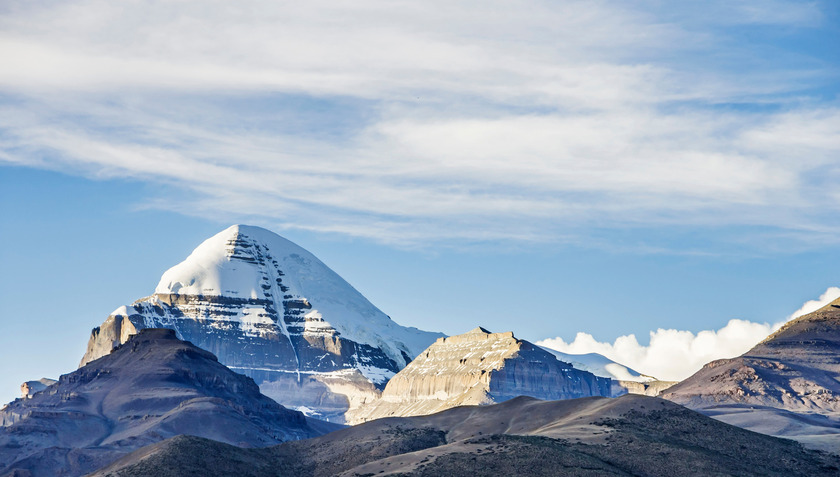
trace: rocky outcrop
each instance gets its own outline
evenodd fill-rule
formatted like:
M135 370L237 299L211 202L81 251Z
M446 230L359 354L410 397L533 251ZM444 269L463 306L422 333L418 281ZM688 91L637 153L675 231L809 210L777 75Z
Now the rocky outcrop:
M110 354L60 378L57 383L27 399L17 399L0 412L0 475L17 470L35 475L84 475L137 448L180 434L196 435L235 445L256 447L320 435L323 424L308 420L299 412L287 409L262 394L252 379L232 371L220 364L212 354L176 338L174 331L166 329L144 329Z
M390 416L412 416L429 414L462 405L477 405L497 403L522 395L551 400L566 399L590 396L610 396L611 379L597 377L590 373L575 369L568 363L560 361L552 354L526 341L516 339L512 332L492 333L480 327L465 334L439 339L390 380L383 391L381 398L348 413L348 422L357 423Z
M840 453L840 371L840 299L816 311L793 320L740 357L710 362L695 374L664 392L661 396L727 422L759 432L795 439L806 445Z
M91 335L82 365L106 354L141 329L153 327L174 329L179 337L213 353L228 367L253 378L267 396L321 418L342 422L346 411L377 398L387 381L441 334L399 326L309 252L273 233L257 227L233 226L202 243L185 261L164 273L153 295L117 309Z
M656 396L678 383L673 381L667 381L655 380L639 382L640 381L612 380L611 397L617 397L626 394L634 394L650 396Z
M36 393L40 392L44 390L48 387L56 383L57 381L53 379L47 378L41 378L40 380L28 381L24 382L20 387L21 391L21 397L24 398L32 397Z

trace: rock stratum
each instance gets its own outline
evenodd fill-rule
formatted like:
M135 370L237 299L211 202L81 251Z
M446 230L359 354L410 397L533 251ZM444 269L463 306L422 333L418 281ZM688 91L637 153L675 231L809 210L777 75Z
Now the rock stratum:
M156 477L164 475L241 476L294 476L304 477L393 475L471 477L510 475L545 476L567 475L584 476L669 476L789 476L793 475L834 476L840 472L840 457L803 449L798 443L752 432L722 423L662 399L633 395L613 399L594 397L561 401L542 401L522 396L497 405L460 407L429 416L381 419L308 440L289 442L263 449L243 449L193 437L177 437L140 450L95 473L96 477Z
M385 417L426 415L462 405L483 405L501 402L522 395L551 400L570 399L591 396L609 396L611 392L611 381L574 368L568 363L559 360L551 353L527 341L516 339L512 332L492 333L480 327L465 334L438 339L388 382L380 398L348 413L348 423L357 423Z
M262 394L252 379L232 371L221 365L211 353L176 338L174 331L165 329L145 329L109 354L61 377L58 382L28 398L15 400L0 412L0 474L74 476L91 472L136 449L177 435L186 434L207 438L233 445L257 447L320 435L332 425L308 419L300 412L287 409Z
M377 398L388 380L438 337L443 335L398 325L311 253L270 231L258 227L235 225L205 241L184 261L164 273L153 295L117 309L98 327L93 329L82 365L106 354L143 328L173 328L179 337L215 354L223 364L254 379L265 394L278 401L324 419L342 423L346 411Z
M791 321L742 356L710 362L697 373L666 391L662 397L700 411L722 421L767 434L795 439L808 446L840 453L840 353L840 298L818 310Z

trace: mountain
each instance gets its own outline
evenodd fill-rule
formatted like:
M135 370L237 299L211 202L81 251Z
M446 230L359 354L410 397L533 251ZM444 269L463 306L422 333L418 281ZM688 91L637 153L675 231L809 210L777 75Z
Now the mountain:
M522 396L497 405L460 407L429 416L382 419L347 428L313 439L286 443L264 449L243 449L193 437L177 437L138 451L93 474L99 477L146 477L166 475L238 476L293 475L302 477L396 475L471 477L510 475L547 476L563 475L592 476L612 475L621 476L727 475L750 476L836 476L840 470L840 457L803 449L798 443L747 431L709 418L662 399L633 395L613 399L596 397L559 401L541 401Z
M725 422L767 434L795 439L809 446L840 453L840 333L840 298L818 310L791 321L742 356L710 362L694 375L666 391L662 397L700 411Z
M136 449L176 435L188 434L236 445L256 447L321 435L331 425L307 419L302 413L287 409L260 393L254 381L221 365L211 353L176 338L174 331L165 329L144 329L110 354L94 361L71 373L61 376L57 383L29 398L15 400L0 412L0 475L17 470L35 475L81 475L94 470Z
M597 377L590 373L574 369L570 364L558 360L554 355L527 341L516 339L512 332L492 333L480 327L465 334L439 339L389 381L380 398L348 413L348 422L355 423L391 416L409 416L429 414L462 405L498 403L522 395L554 400L594 396L610 396L610 379Z
M254 378L265 394L284 404L301 409L318 417L341 422L346 411L378 396L387 381L441 334L400 326L373 305L361 294L309 252L272 232L258 227L235 225L204 241L184 261L165 272L152 295L115 310L102 325L93 330L82 365L106 354L141 328L173 328L178 336L214 353L225 366Z
M624 365L618 363L598 353L576 354L565 353L542 346L540 347L554 355L560 360L571 363L575 368L587 371L599 376L617 380L640 382L648 382L656 380L656 378L642 374Z
M664 390L676 384L676 382L658 380L654 377L642 374L622 364L616 362L598 353L576 354L565 353L543 346L542 348L552 354L560 360L571 364L574 368L592 373L597 376L609 378L612 380L611 397L617 397L624 394L638 394L652 396L657 396Z

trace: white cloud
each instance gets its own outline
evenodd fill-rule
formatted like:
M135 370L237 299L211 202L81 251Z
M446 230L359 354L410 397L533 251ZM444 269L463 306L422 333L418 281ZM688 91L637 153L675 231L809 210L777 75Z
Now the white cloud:
M80 172L96 178L123 177L166 183L195 193L187 202L166 200L150 205L193 213L251 215L274 221L281 227L301 227L403 242L471 239L556 240L591 224L607 223L617 226L671 224L693 226L737 224L776 227L814 237L834 237L836 230L813 218L814 203L830 207L829 188L802 188L802 178L818 170L829 176L834 167L829 155L831 144L811 146L814 152L807 161L757 150L746 137L790 120L783 113L758 122L748 114L717 114L687 113L679 115L621 111L571 115L562 114L501 116L493 119L384 116L341 144L258 129L231 134L199 119L190 125L191 111L181 112L171 103L176 118L162 118L139 107L120 117L123 107L95 109L89 121L97 126L80 128L72 111L81 105L72 104L46 118L38 107L9 106L0 113L2 161ZM840 125L840 111L803 121L802 128L827 128L826 121ZM779 139L777 151L786 151Z
M71 2L13 2L0 18L0 55L5 61L0 83L0 161L102 178L123 177L171 184L180 194L149 201L144 205L209 216L252 217L278 228L298 227L404 243L453 240L530 240L592 242L587 227L725 226L734 224L773 229L782 241L831 241L840 235L824 218L840 207L840 198L827 185L840 171L835 159L840 146L840 106L789 98L824 80L826 72L757 64L736 73L714 62L725 50L729 61L751 65L757 56L747 45L718 32L733 25L814 26L822 22L818 6L789 2L714 2L678 9L631 2L394 2L367 0L356 2L135 2L124 6L101 0ZM716 108L729 102L773 104L771 109Z
M579 332L570 343L559 337L538 341L537 344L565 353L575 354L598 353L645 374L665 380L680 381L690 376L707 363L716 359L733 358L746 352L789 320L814 311L840 297L840 288L830 287L816 300L809 301L785 320L775 324L759 323L734 319L718 330L704 330L695 334L689 331L672 329L660 329L650 332L650 342L646 345L640 344L634 334L618 337L613 343L599 342L590 334Z
M836 287L830 287L816 300L810 300L803 304L803 306L788 317L788 321L798 317L815 311L821 308L840 297L840 288Z

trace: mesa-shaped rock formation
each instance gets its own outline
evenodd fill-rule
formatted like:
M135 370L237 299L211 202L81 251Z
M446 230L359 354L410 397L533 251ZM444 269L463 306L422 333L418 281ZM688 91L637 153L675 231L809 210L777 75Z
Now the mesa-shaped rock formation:
M339 276L306 250L267 230L257 227L238 225L229 228L202 243L187 259L164 273L153 295L117 309L98 327L93 330L82 365L108 353L142 328L172 328L178 336L214 353L222 363L253 378L265 394L286 405L300 409L317 417L342 422L346 411L378 397L387 380L442 334L403 327L394 322Z
M384 417L426 415L461 405L477 405L497 403L522 395L551 400L568 399L591 396L610 396L611 379L595 376L591 373L575 369L570 364L558 360L554 355L527 341L516 339L512 332L492 333L480 327L465 334L439 339L390 380L383 391L381 398L348 413L348 423L363 422Z
M111 353L61 377L57 383L29 398L15 400L0 412L0 475L17 471L24 475L84 475L136 449L181 434L195 435L234 445L256 447L320 435L329 424L307 419L302 413L287 409L262 394L252 379L232 371L220 364L211 353L177 339L172 329L144 329Z
M840 452L840 326L840 298L818 310L791 321L742 356L710 362L692 376L664 392L661 396L726 422L763 433L795 439L811 447Z

